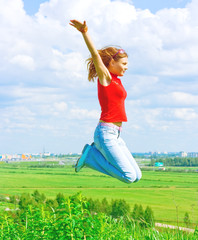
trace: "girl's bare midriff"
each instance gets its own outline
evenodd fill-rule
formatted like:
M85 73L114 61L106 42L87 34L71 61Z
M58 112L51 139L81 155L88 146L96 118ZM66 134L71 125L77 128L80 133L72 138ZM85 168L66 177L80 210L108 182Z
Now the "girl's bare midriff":
M108 122L106 123L111 123L119 127L120 127L122 126L122 122ZM104 122L106 121L101 120L98 122Z

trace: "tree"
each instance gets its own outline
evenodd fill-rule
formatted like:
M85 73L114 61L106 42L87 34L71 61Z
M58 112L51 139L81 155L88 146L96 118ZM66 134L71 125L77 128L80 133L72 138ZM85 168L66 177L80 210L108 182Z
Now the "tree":
M57 193L56 200L57 201L59 206L63 203L65 202L65 196L61 193L59 193L58 195Z
M150 225L151 226L155 225L154 224L154 215L152 210L148 205L146 209L145 208L144 217L145 223Z
M56 199L55 200L49 199L47 199L45 203L46 204L46 208L49 210L50 208L50 210L55 209L58 207L58 203Z
M135 204L133 210L131 214L131 217L135 220L137 220L139 217L139 208L137 204Z
M186 212L184 218L184 223L185 223L188 228L190 224L190 220L188 212Z
M121 200L113 200L112 203L112 209L111 213L112 217L117 218L123 216L129 215L130 211L130 207L125 200L119 199Z
M32 195L33 199L34 197L35 202L40 203L44 203L46 199L46 196L44 194L40 194L38 190L35 190L33 194Z
M29 193L23 193L20 198L19 202L19 206L20 210L25 210L27 209L29 205L35 205L35 201L34 200L30 195Z
M94 201L93 211L97 213L101 212L102 208L101 202L97 199L95 200Z
M16 207L16 206L19 201L19 197L14 195L12 195L8 198L10 198L9 202L10 200L10 204L11 203L15 205L15 209Z
M144 214L143 208L141 204L139 205L135 204L133 210L132 214L131 215L134 220L136 220L140 221L142 218L143 220Z
M104 198L101 203L101 211L106 214L109 215L110 215L110 214L112 210L112 209L106 198Z
M88 198L90 199L87 199L88 205L88 210L92 213L94 210L94 200L92 198Z

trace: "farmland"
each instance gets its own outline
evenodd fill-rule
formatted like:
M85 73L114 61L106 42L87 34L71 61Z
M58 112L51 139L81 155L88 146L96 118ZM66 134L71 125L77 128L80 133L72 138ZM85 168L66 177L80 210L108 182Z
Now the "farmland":
M86 197L101 200L105 198L110 201L113 199L125 199L130 204L131 208L137 203L142 205L143 207L150 206L154 212L156 222L158 222L183 225L184 216L186 212L188 212L192 226L195 226L198 222L198 173L194 172L187 172L183 171L179 172L170 171L143 171L143 176L140 182L132 184L126 184L87 168L82 169L81 173L75 174L73 166L60 166L55 162L46 163L38 162L28 162L26 163L22 163L0 164L0 195L18 195L24 193L31 193L36 189L43 193L49 198L54 198L58 193L62 193L67 196L80 192Z

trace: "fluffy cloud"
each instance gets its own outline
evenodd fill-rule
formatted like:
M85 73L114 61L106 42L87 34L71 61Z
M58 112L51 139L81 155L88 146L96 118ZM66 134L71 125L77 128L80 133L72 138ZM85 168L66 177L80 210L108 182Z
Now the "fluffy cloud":
M176 118L189 121L194 120L198 120L198 113L196 113L194 109L188 109L184 108L182 109L176 109L174 113Z
M33 70L35 69L35 65L34 60L32 57L25 55L16 55L18 56L14 56L10 61L12 63L27 69L29 70Z
M87 119L99 119L100 114L99 111L95 110L90 110L92 111L85 109L72 109L70 113L71 115L69 116L73 119L80 119L78 120Z

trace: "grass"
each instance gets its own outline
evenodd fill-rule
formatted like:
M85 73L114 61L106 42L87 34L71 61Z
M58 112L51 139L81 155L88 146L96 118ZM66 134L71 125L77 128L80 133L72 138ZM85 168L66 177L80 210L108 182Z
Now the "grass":
M143 177L138 183L130 184L123 183L113 178L109 177L87 168L82 169L80 173L76 174L71 166L66 166L62 167L55 165L51 161L51 168L43 167L43 164L36 162L29 162L27 163L0 164L0 195L16 195L25 192L34 193L32 192L36 189L45 194L48 198L53 198L60 192L67 196L73 195L77 192L81 191L84 196L95 199L97 198L101 200L105 197L110 201L112 199L124 199L133 207L135 203L140 204L145 208L148 205L153 209L156 222L170 223L171 224L177 224L178 220L180 226L184 225L183 223L185 212L188 212L191 221L194 225L198 223L198 173L174 172L143 171Z

